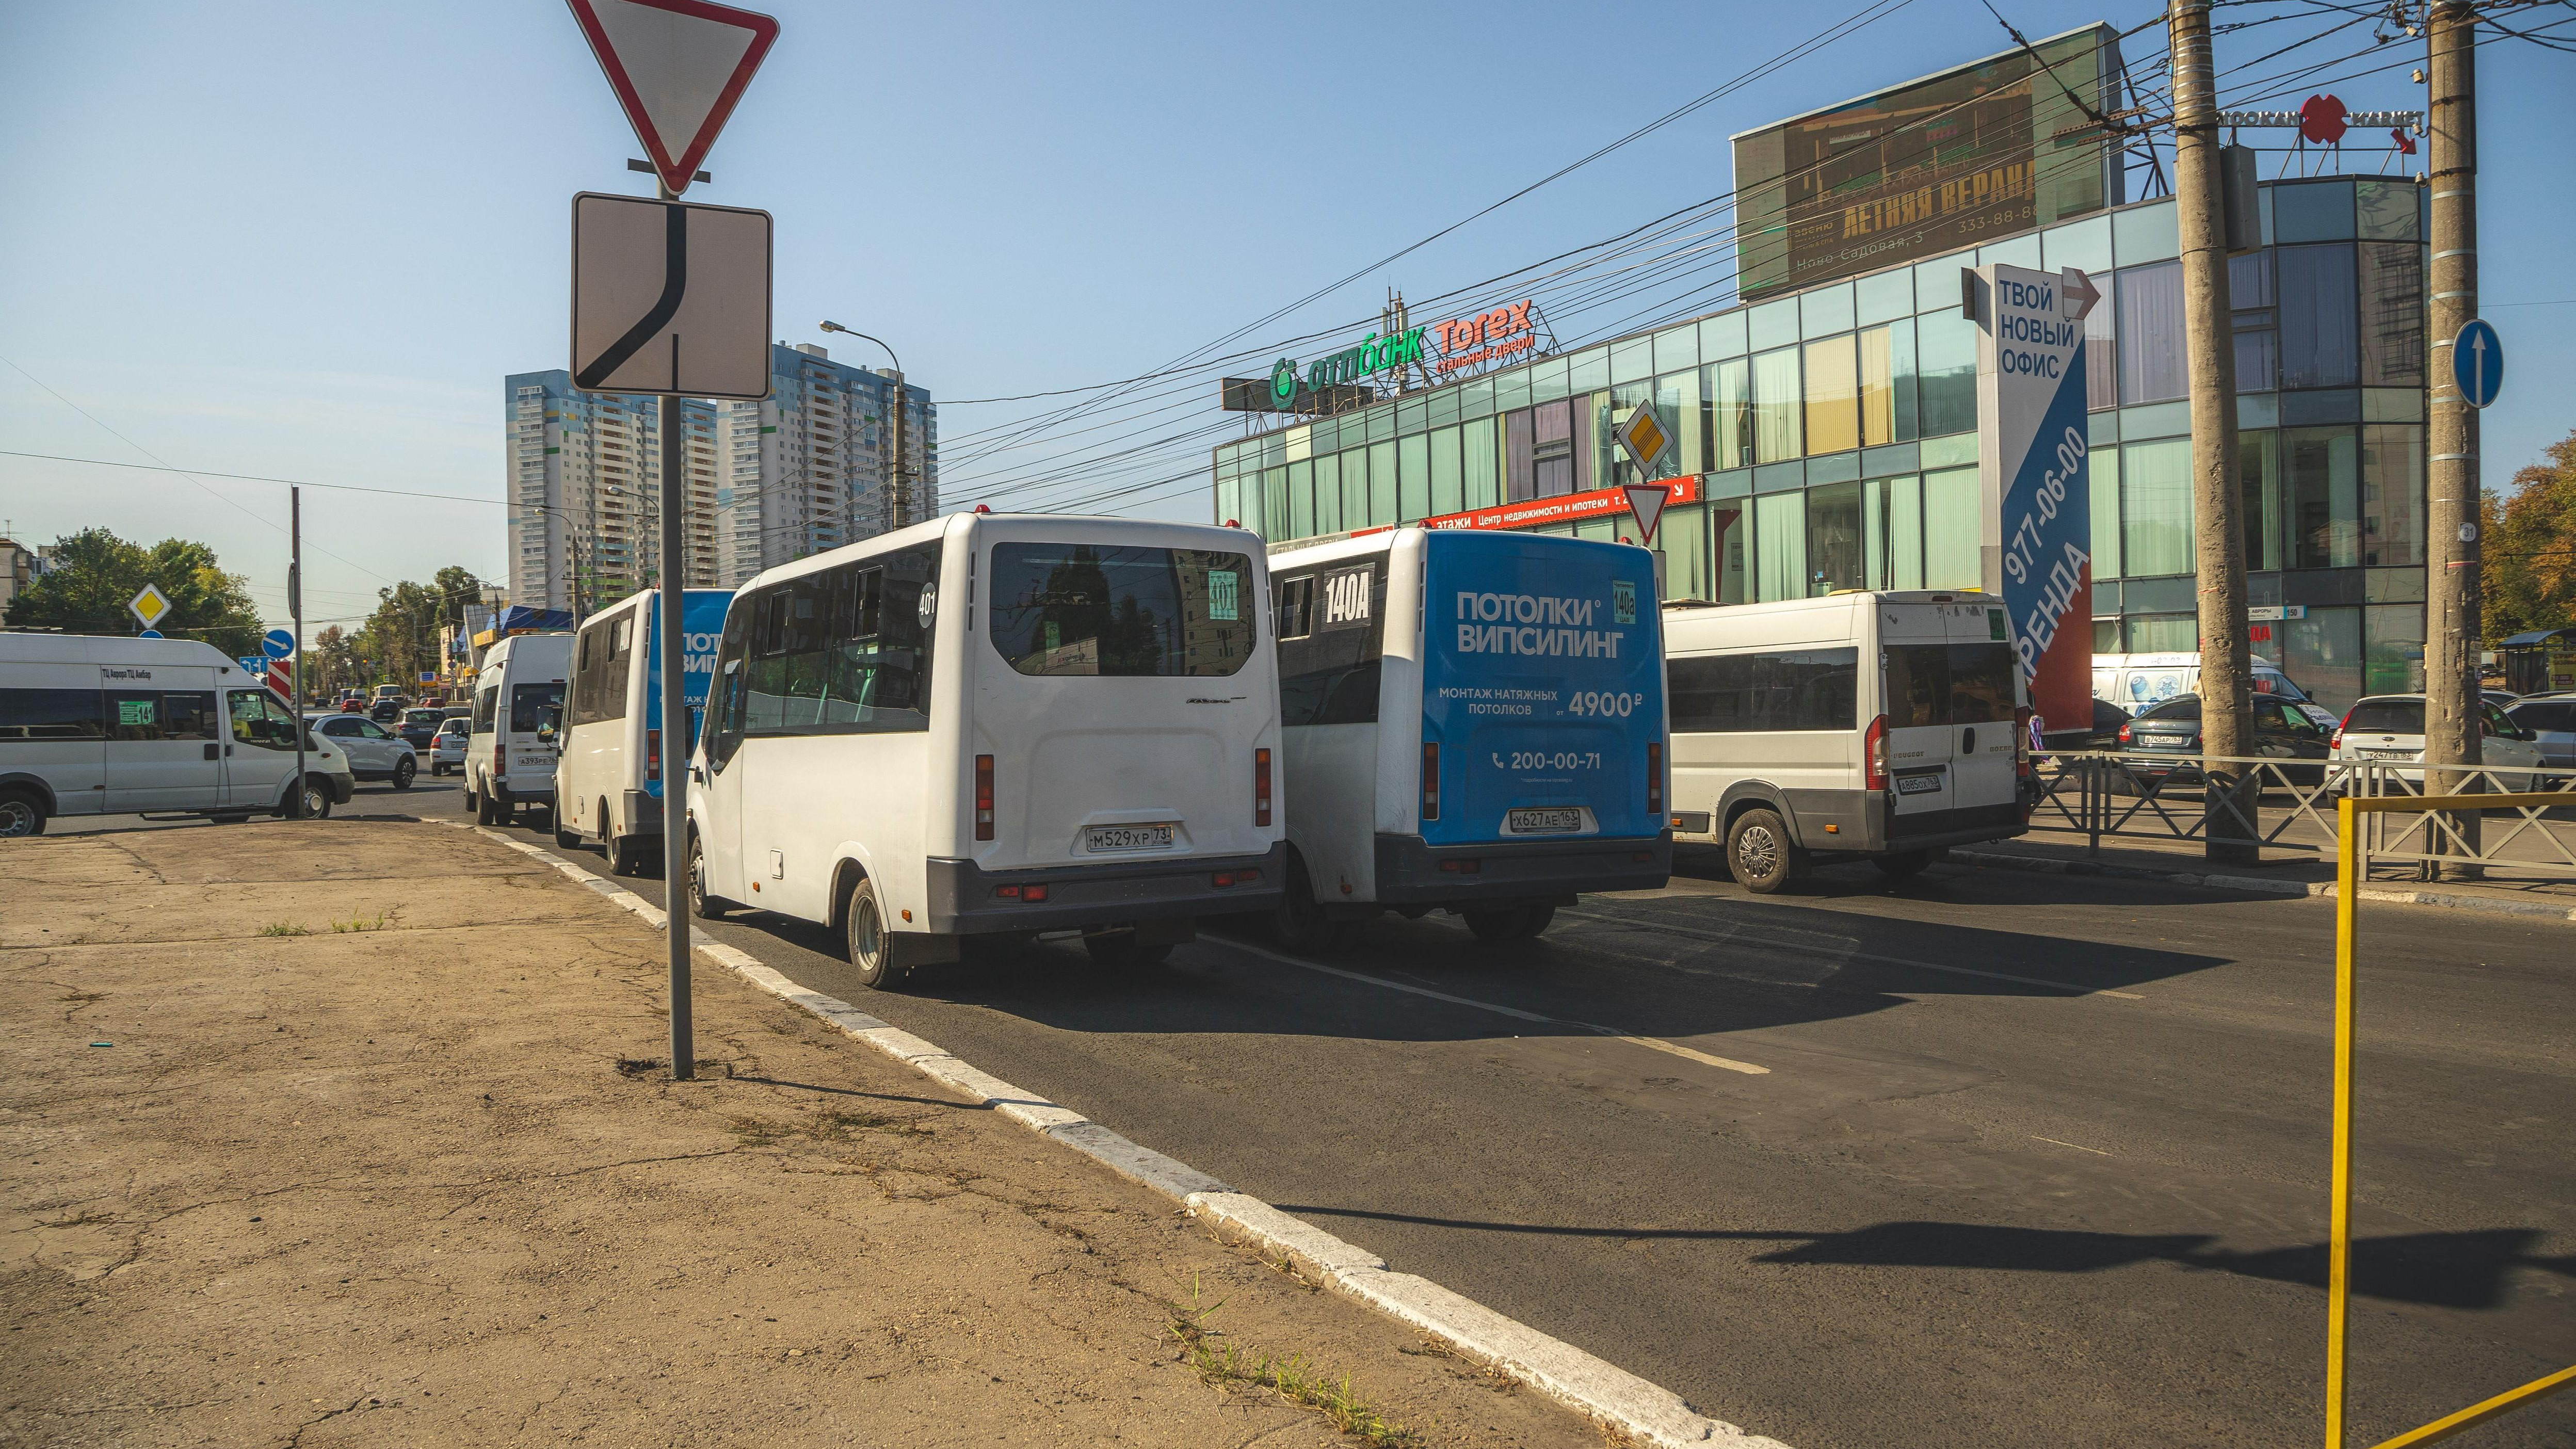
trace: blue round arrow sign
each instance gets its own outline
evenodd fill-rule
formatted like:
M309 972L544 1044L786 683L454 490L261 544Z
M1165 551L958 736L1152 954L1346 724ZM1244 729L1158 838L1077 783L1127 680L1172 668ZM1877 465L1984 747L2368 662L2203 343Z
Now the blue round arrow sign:
M267 631L262 640L262 649L267 658L284 659L294 652L294 637L290 631L281 628Z
M2473 406L2482 408L2491 404L2499 393L2504 362L2500 339L2492 325L2482 319L2474 319L2463 326L2453 344L2454 373L2463 399Z

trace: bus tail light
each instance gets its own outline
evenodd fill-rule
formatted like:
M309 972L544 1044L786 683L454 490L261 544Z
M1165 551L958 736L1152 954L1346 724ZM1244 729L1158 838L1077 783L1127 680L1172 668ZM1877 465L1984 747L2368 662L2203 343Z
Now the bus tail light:
M645 780L658 781L661 777L661 731L657 728L646 730Z
M1256 826L1267 827L1272 823L1272 756L1269 748L1256 748L1254 763L1254 805Z
M1865 788L1871 790L1885 790L1889 784L1887 764L1887 718L1882 714L1872 720L1866 731L1864 743L1865 761Z
M1424 821L1436 821L1439 817L1440 802L1439 781L1439 745L1427 741L1422 747L1420 817Z
M505 777L507 772L507 735L505 731L495 730L494 756L491 767L491 775L497 780Z
M987 754L980 754L975 757L975 840L989 841L994 840L994 756Z
M1664 768L1664 745L1659 741L1647 744L1647 810L1650 815L1660 817L1664 812L1665 791Z
M2033 759L2030 741L2031 724L2034 718L2033 710L2027 706L2019 706L2015 712L2015 764L2017 777L2029 778L2033 773Z

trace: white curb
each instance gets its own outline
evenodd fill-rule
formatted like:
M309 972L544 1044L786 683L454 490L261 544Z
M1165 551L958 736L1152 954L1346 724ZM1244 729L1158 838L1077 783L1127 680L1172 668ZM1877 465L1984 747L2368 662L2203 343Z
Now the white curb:
M1285 1258L1322 1284L1368 1304L1537 1389L1643 1444L1662 1446L1721 1444L1730 1449L1788 1449L1787 1445L1697 1413L1676 1394L1419 1276L1389 1271L1384 1259L1063 1107L992 1076L911 1033L902 1031L838 999L813 992L729 944L700 940L695 952L960 1094L1102 1163L1122 1177L1173 1198L1226 1236ZM666 926L666 913L635 894L538 848L477 826L435 821L475 833L554 867L657 929Z

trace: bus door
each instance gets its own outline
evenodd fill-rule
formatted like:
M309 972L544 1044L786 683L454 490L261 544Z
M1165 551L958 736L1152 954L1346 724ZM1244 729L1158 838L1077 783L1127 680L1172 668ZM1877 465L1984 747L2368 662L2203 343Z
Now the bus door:
M1902 604L1878 603L1885 708L1887 762L1896 820L1974 808L2009 806L2016 802L2017 665L2000 607L1989 604Z
M969 847L986 870L1266 850L1268 833L1255 827L1254 750L1265 747L1278 705L1274 672L1257 659L1260 576L1245 553L1098 540L1097 530L1068 528L1060 539L999 537L991 541L975 660L970 755L977 827Z
M111 683L105 694L106 813L212 808L218 803L221 777L221 735L216 721L214 692ZM155 672L171 676L198 675L211 684L210 670L160 669Z
M1664 669L1651 553L1634 547L1556 537L1459 531L1431 533L1426 539L1422 676L1422 836L1433 845L1575 837L1654 837L1662 831L1666 777Z
M229 732L224 748L222 799L224 806L245 809L273 809L284 797L295 772L296 751L295 729L301 725L274 694L263 687L225 690Z

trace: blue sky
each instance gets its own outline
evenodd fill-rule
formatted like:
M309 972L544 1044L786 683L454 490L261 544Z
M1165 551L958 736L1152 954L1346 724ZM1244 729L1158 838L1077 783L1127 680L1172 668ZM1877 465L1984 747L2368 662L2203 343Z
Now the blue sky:
M439 4L22 4L0 6L0 131L16 141L0 252L0 447L471 497L467 503L307 491L309 622L363 616L380 585L458 561L494 577L503 571L501 378L563 363L568 199L577 190L648 191L622 164L638 148L559 0L439 0ZM945 401L1062 388L1147 371L1486 205L1857 10L1745 5L1136 6L889 6L777 0L784 35L713 154L695 200L769 208L778 218L776 330L801 342L826 315L894 341L911 377ZM2003 48L2007 38L1975 0L1919 0L1266 329L1272 338L1373 315L1388 285L1423 297L1537 260L1728 189L1728 134ZM2504 305L2576 298L2565 260L2576 217L2563 138L2576 130L2576 57L2510 42L2482 49L2485 298L2514 368L2485 433L2491 486L2576 424L2566 387L2576 307ZM203 537L282 615L285 491L273 485L0 457L0 521L31 542L99 524L139 539ZM2034 38L2100 18L2127 29L2154 9L2014 1L2002 10ZM2332 87L2354 109L2413 109L2423 98L2403 68ZM2296 19L2221 41L2222 67L2319 27ZM942 431L953 440L1034 405L947 406ZM1205 518L1204 492L1168 493L1140 511ZM2354 51L2365 26L2310 48L2325 60ZM833 337L834 355L877 364L873 351ZM2296 9L2269 3L2220 10L2221 19ZM2129 43L2133 59L2161 49L2152 30Z

